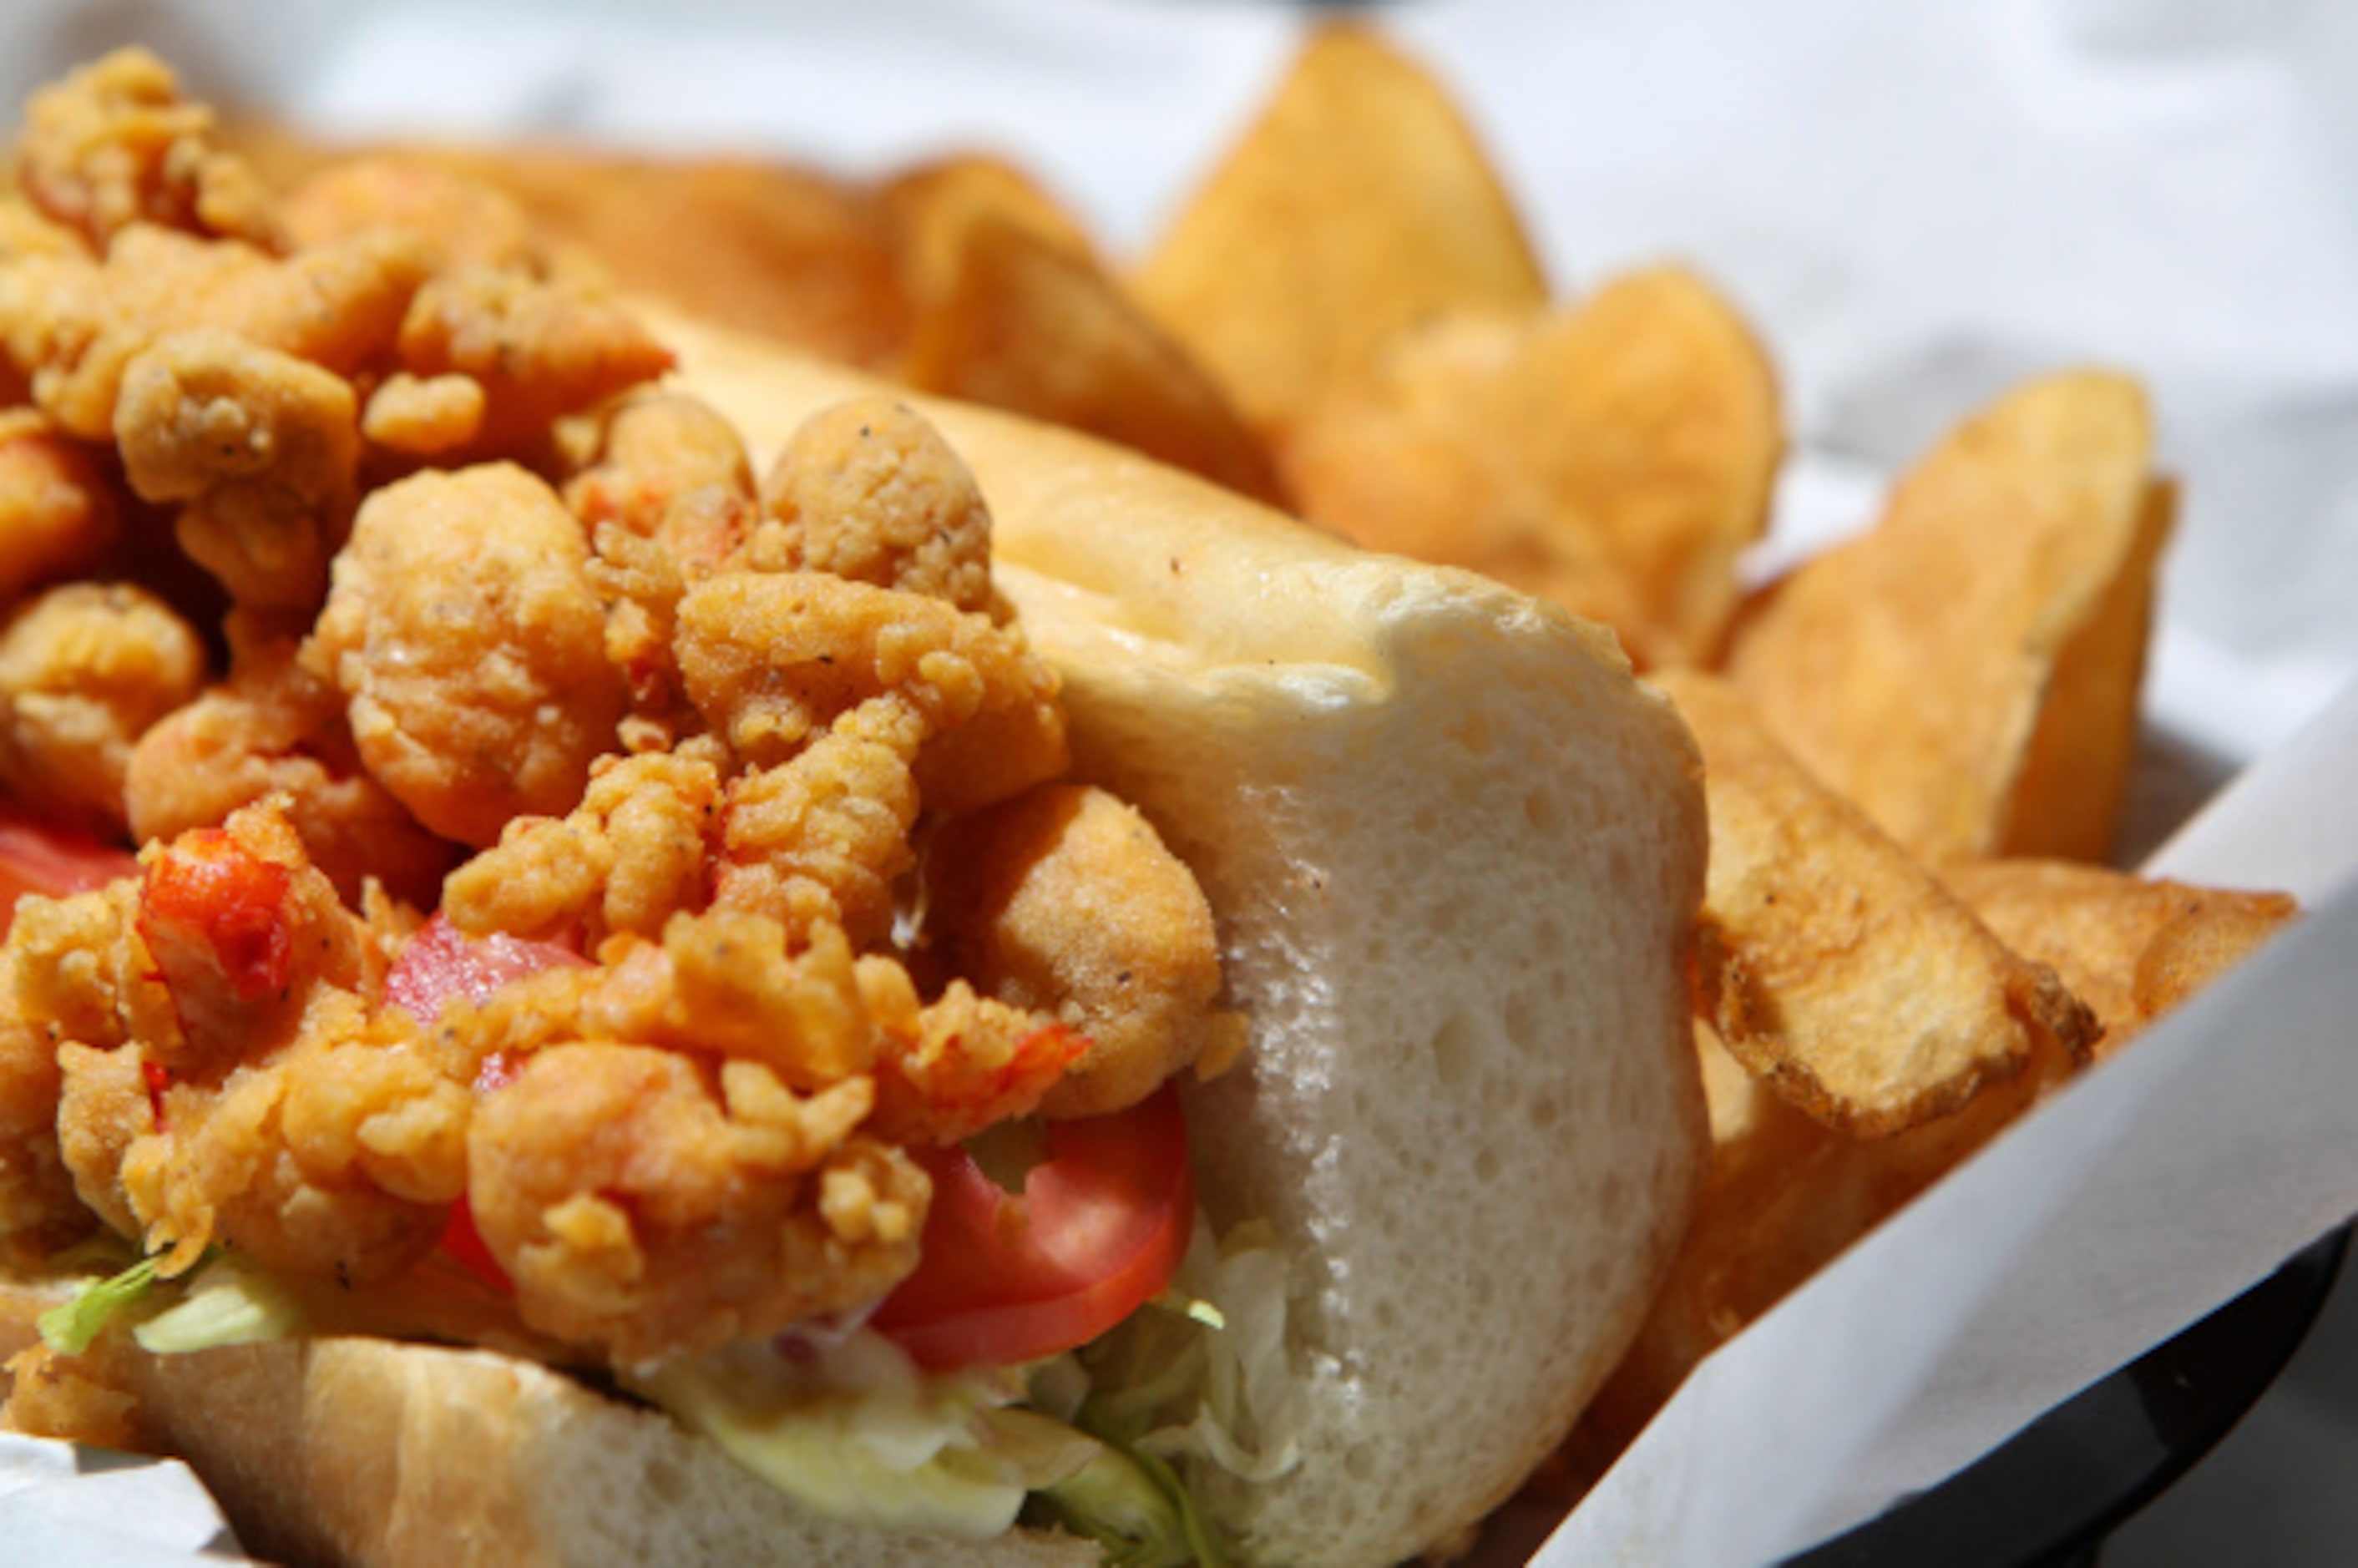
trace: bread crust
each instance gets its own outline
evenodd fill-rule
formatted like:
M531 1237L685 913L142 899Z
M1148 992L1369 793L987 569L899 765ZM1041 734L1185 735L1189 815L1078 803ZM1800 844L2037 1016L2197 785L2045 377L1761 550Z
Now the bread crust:
M1685 1226L1705 1144L1682 972L1704 861L1699 761L1674 713L1636 682L1609 633L1467 574L1368 555L1133 454L1006 416L912 396L974 469L993 512L1001 580L1033 643L1064 676L1079 773L1133 800L1201 878L1219 925L1229 996L1254 1030L1243 1067L1186 1090L1204 1203L1217 1226L1269 1221L1296 1260L1290 1346L1311 1411L1297 1464L1279 1480L1213 1495L1256 1562L1390 1563L1471 1528L1555 1445L1628 1341ZM604 1400L564 1378L491 1354L330 1339L129 1362L146 1417L216 1487L249 1545L293 1560L442 1563L762 1560L884 1563L1094 1561L1088 1544L1019 1533L993 1545L851 1535L808 1519L660 1417ZM687 384L743 427L758 460L815 409L873 384L690 321L662 319Z
M984 1568L1079 1568L1098 1559L1093 1542L1027 1529L982 1543L889 1534L816 1518L659 1412L612 1400L545 1367L495 1353L336 1336L156 1357L113 1341L102 1372L137 1399L144 1434L160 1450L187 1458L214 1494L247 1551L272 1563L380 1568L598 1568L668 1563L800 1564L875 1568L970 1563ZM35 1314L65 1297L62 1283L16 1281L0 1286L0 1356L36 1340Z

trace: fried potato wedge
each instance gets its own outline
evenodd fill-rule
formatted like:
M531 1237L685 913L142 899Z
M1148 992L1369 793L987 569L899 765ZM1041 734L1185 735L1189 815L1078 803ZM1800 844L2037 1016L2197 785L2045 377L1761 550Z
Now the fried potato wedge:
M907 170L885 181L879 194L903 271L914 292L923 295L940 294L960 268L965 231L976 221L988 217L1017 225L1047 244L1092 262L1101 258L1084 222L1048 189L1017 165L986 154L951 156Z
M1885 1138L1855 1138L1810 1119L1737 1059L1709 1024L1699 1021L1695 1036L1710 1111L1714 1159L1697 1217L1635 1346L1586 1413L1565 1454L1575 1480L1602 1470L1704 1357L1988 1141L2069 1076L2076 1063L2048 1057L2017 1077L1982 1087L1956 1111ZM1953 866L1945 878L2004 941L2054 968L2098 1016L2107 1054L2253 951L2299 913L2287 894L2200 888L2069 861L2008 860Z
M1738 626L1726 666L1774 730L1804 762L1923 860L1936 865L1963 857L2034 854L2101 860L2110 846L2128 772L2158 556L2170 528L2171 492L2151 477L2151 419L2142 389L2118 375L2082 371L2028 383L1968 421L1904 478L1874 529L1806 564L1771 589Z
M2103 1026L2100 1055L2115 1051L2161 1015L2238 963L2299 914L2298 902L2286 893L2203 888L2081 863L2047 860L2013 860L1955 865L1942 874L1950 886L2003 941L2056 969L2071 990L2093 1009Z
M1064 233L1034 213L967 188L943 187L935 206L907 231L914 322L899 367L902 378L919 388L1003 408L1099 436L1263 501L1283 503L1274 464L1210 376L1130 299L1076 232Z
M1820 1125L1791 1107L1738 1065L1709 1026L1698 1024L1697 1042L1712 1110L1714 1159L1696 1217L1632 1348L1583 1416L1564 1455L1575 1481L1602 1472L1706 1357L1980 1148L2062 1080L2039 1068L1981 1088L1958 1111L1887 1138L1859 1139Z
M1722 679L1695 671L1659 676L1703 747L1713 849L1698 955L1699 988L1712 1022L1737 1059L1809 1116L1856 1137L1887 1136L1956 1111L1985 1085L2013 1078L2037 1065L2060 1073L2090 1050L2095 1023L2050 968L2010 951L1933 877L1841 797L1819 784L1754 719L1742 695Z
M1258 120L1170 224L1131 280L1145 308L1214 372L1257 430L1281 439L1320 399L1363 376L1388 339L1419 321L1459 310L1538 310L1548 299L1541 266L1497 173L1448 92L1432 75L1366 27L1337 23L1314 29Z
M1641 665L1705 663L1715 655L1738 600L1737 556L1762 533L1783 444L1776 377L1766 352L1738 313L1696 273L1666 265L1613 278L1585 301L1540 317L1454 317L1409 332L1385 353L1366 380L1341 390L1313 412L1282 455L1303 514L1373 547L1477 569L1613 626Z

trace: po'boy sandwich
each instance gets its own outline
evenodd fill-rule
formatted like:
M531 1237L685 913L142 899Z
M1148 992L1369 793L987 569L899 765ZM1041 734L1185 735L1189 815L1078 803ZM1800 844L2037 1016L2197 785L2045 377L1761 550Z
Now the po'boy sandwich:
M36 103L0 261L0 487L36 475L93 522L22 585L0 657L92 717L43 730L13 695L5 779L16 800L74 804L19 822L21 900L0 963L0 1224L14 1259L0 1301L15 1426L187 1456L256 1552L297 1562L1385 1563L1459 1542L1559 1440L1633 1333L1683 1226L1703 1141L1683 975L1704 849L1694 747L1602 631L1470 576L1363 554L1144 459L1005 416L893 395L698 323L637 313L505 223L492 195L393 170L311 203L255 189L151 59L116 56ZM72 629L7 644L71 588Z

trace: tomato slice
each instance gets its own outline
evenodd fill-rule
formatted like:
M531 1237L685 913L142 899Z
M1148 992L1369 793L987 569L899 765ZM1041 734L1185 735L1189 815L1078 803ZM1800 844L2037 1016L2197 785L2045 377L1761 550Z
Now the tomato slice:
M438 1017L444 1004L456 997L480 1003L505 983L560 964L585 965L588 959L558 944L528 941L498 934L479 938L468 937L438 913L406 942L386 976L385 1000L427 1022ZM440 1247L492 1289L510 1293L514 1286L480 1234L464 1194L456 1202ZM478 1095L494 1092L513 1079L516 1065L497 1054L485 1060L474 1084Z
M30 893L59 897L101 887L119 878L138 874L137 862L130 853L75 831L39 821L12 805L0 802L0 934L5 934L20 896Z
M457 997L479 1004L505 984L560 964L587 965L590 961L570 948L555 943L530 941L496 933L481 937L469 937L438 912L404 944L385 979L385 1001L403 1008L422 1022L432 1023L446 1002Z
M999 1185L959 1147L912 1150L936 1183L918 1267L881 1306L871 1323L929 1370L1026 1362L1070 1349L1104 1333L1166 1287L1186 1249L1195 1204L1184 1122L1175 1090L1169 1084L1137 1106L1110 1115L1046 1123L1046 1158L1028 1173L1020 1195Z

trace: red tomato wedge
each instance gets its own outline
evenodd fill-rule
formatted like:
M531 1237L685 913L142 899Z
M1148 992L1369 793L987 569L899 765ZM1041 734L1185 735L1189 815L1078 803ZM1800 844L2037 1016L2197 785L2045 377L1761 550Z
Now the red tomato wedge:
M0 802L0 933L5 933L19 897L29 892L56 898L100 887L118 878L138 874L138 864L130 853L70 829L45 824L9 805Z
M406 1011L422 1022L432 1022L447 1001L458 997L480 1004L501 986L559 964L586 965L590 961L569 948L555 943L529 941L497 933L482 937L468 937L438 912L405 943L385 979L385 1000Z
M504 984L560 964L587 965L587 958L557 944L527 941L498 934L480 938L468 937L438 913L405 944L386 977L385 1000L422 1021L431 1022L453 997L480 1003ZM464 1195L455 1205L441 1244L446 1252L493 1289L509 1292L513 1285L478 1231ZM514 1077L514 1065L495 1054L485 1061L474 1085L478 1094L493 1092Z
M871 1322L927 1370L1022 1363L1068 1350L1107 1331L1166 1287L1186 1249L1195 1205L1184 1119L1174 1088L1168 1085L1134 1108L1110 1115L1046 1123L1046 1158L1028 1173L1021 1195L1001 1187L959 1147L912 1150L936 1183L917 1269L882 1305Z

